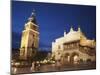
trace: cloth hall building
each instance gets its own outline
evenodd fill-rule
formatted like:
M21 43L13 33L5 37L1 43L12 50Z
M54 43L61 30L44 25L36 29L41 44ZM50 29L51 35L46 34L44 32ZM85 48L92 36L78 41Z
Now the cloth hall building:
M79 26L77 31L73 30L73 28L71 27L69 32L67 34L65 30L64 32L64 36L63 36L59 38L55 39L56 40L52 42L52 56L53 56L55 60L60 60L64 63L79 63L79 61L85 61L83 62L90 60L90 61L94 61L96 60L96 56L95 45L96 44L95 40L91 40L86 37L82 32Z

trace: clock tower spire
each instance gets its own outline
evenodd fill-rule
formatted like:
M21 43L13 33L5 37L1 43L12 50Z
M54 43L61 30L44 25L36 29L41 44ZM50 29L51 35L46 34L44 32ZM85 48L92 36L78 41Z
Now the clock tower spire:
M39 41L39 37L38 26L36 20L35 12L33 11L31 15L28 19L27 23L25 23L25 26L23 31L22 32L21 44L20 51L20 59L25 59L26 60L30 58L32 59L33 55L34 57L37 49L38 49Z

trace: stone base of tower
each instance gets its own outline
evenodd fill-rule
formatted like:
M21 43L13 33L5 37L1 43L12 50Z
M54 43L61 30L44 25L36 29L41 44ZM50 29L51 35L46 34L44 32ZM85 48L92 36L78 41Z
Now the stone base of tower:
M25 54L25 48L20 48L20 58L19 56L20 60L27 60L27 58Z
M26 60L31 61L34 57L36 54L36 50L38 49L34 48L20 48L20 59L22 60Z

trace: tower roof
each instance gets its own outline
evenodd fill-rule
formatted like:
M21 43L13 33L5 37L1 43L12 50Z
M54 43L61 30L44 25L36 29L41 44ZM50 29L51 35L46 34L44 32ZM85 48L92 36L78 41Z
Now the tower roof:
M29 16L28 21L30 21L34 23L35 24L37 24L36 20L35 11L34 9L33 12L32 11L30 18Z

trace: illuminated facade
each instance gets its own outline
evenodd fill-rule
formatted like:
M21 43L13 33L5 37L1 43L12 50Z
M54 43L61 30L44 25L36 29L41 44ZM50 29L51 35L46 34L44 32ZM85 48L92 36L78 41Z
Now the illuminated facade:
M24 30L22 32L21 44L20 51L20 59L24 59L27 60L29 58L33 57L35 55L36 51L37 47L38 49L39 41L39 37L38 26L36 22L35 14L33 11L30 18L29 16L28 22L25 24Z
M72 26L70 30L67 34L64 30L64 36L59 38L54 41L56 42L52 42L52 55L55 59L56 60L61 60L63 64L64 63L78 63L80 61L86 61L88 60L95 61L95 40L91 40L87 39L83 33L82 32L80 28L80 26L77 31L73 30Z

